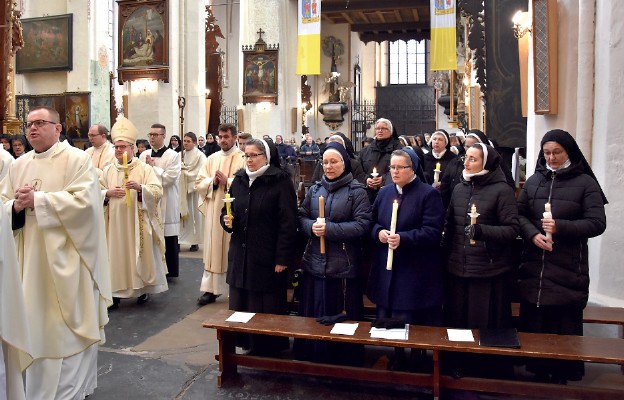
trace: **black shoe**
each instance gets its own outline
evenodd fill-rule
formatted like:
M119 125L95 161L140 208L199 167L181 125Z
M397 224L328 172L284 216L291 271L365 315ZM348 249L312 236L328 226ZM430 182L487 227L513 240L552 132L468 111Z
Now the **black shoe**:
M213 295L215 294L208 292L206 292L196 300L199 305L205 305L210 304L215 302L218 297L220 297L220 295Z
M112 300L113 300L113 304L112 305L108 307L108 311L117 310L119 307L120 302L120 298L116 297L113 297Z
M149 294L145 293L137 298L137 304L144 304L148 302L150 298Z
M190 250L188 251L193 252L197 252L199 250L199 246L196 244L190 246Z

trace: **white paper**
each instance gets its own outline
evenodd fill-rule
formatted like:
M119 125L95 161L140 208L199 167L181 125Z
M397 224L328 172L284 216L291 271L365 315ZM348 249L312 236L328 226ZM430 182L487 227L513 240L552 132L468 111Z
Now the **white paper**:
M357 329L359 324L357 323L335 323L330 333L330 334L334 334L347 335L351 336L355 334L356 329Z
M447 332L449 341L464 342L474 342L475 340L473 336L472 331L468 329L447 329Z
M234 312L230 317L226 319L226 322L234 322L247 323L255 314L256 313L242 312Z
M394 340L407 340L409 335L409 324L404 328L393 329L377 328L371 327L370 333L372 338L378 338Z

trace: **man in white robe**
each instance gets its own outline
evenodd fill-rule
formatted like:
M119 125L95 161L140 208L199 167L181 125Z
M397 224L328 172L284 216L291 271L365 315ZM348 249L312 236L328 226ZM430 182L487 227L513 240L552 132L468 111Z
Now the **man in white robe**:
M216 298L227 291L226 279L230 234L224 231L220 224L220 215L224 204L223 200L227 191L229 179L233 179L234 173L244 167L244 153L236 147L237 131L235 126L231 124L223 124L219 126L218 141L221 151L215 153L208 157L196 180L196 188L199 195L199 209L204 216L204 246L203 251L204 271L199 291L205 292L198 299L198 304L203 305L215 302Z
M180 226L180 204L179 181L181 173L181 157L179 153L166 147L165 143L166 129L164 125L160 124L153 124L148 135L149 141L152 148L141 153L140 160L153 167L156 175L160 180L163 188L163 197L160 205L161 209L161 213L164 217L165 255L168 273L166 277L178 277L179 273L179 249L178 238Z
M11 215L30 337L31 355L34 361L26 371L26 399L82 399L93 392L97 384L97 358L98 344L105 342L104 327L108 321L107 307L111 304L110 275L106 249L101 245L105 240L104 215L97 175L89 157L82 151L58 140L62 129L58 112L52 108L38 107L31 110L27 117L27 138L34 149L13 162L6 177L0 183L0 198Z
M159 204L162 197L162 186L153 168L134 157L135 151L134 146L138 132L135 126L122 115L111 129L111 135L114 142L116 160L114 164L105 167L101 179L102 190L105 194L108 252L111 263L111 282L114 299L114 304L111 309L117 309L121 298L136 298L139 305L147 302L150 295L168 290L168 286L165 275L166 269L164 262L164 233ZM124 152L127 158L128 176L126 180L123 161Z
M182 162L182 172L180 180L180 195L181 203L180 207L181 223L179 241L180 245L190 245L190 251L198 251L198 245L203 239L203 219L201 214L198 209L198 194L195 188L195 181L200 169L204 164L206 160L206 156L197 146L197 140L196 136L193 132L189 132L184 135L183 141Z
M88 130L88 137L92 146L85 150L85 151L91 158L93 166L98 170L98 175L108 165L114 163L115 159L114 149L112 143L107 140L108 131L106 127L101 124L95 124Z
M7 175L9 168L9 167L12 163L14 159L14 157L0 146L0 181Z

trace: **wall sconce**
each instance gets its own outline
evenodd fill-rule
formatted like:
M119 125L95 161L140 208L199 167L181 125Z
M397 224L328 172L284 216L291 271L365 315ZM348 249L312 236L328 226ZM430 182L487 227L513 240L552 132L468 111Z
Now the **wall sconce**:
M514 35L518 41L519 73L520 77L521 107L522 117L528 117L528 104L527 100L528 94L528 65L529 35L526 34L531 32L531 20L529 12L519 11L514 14L512 19Z
M516 39L520 39L524 37L528 33L532 31L531 23L529 13L523 11L519 11L514 14L512 19L514 35Z

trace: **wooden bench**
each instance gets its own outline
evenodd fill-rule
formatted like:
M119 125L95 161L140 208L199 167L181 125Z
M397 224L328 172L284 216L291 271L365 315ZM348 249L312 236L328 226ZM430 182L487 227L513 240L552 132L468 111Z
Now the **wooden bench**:
M234 312L227 310L220 310L203 323L203 327L216 329L219 342L219 354L215 357L219 362L220 374L218 378L218 386L226 385L227 381L237 375L238 366L281 372L367 381L431 387L435 399L439 398L441 389L460 389L484 392L543 397L581 399L612 399L624 397L624 390L577 386L466 377L459 379L441 375L440 352L480 353L519 357L545 358L613 364L624 364L624 346L621 339L541 334L519 333L521 349L478 346L478 330L473 331L475 343L452 342L447 339L446 328L410 326L408 340L391 340L370 338L370 323L361 321L354 336L333 335L329 333L332 327L319 324L312 318L265 314L257 314L246 324L224 321ZM287 359L270 358L235 354L235 337L237 333L259 334L317 340L322 340L378 346L413 348L433 351L433 372L429 374L411 373L323 364Z

